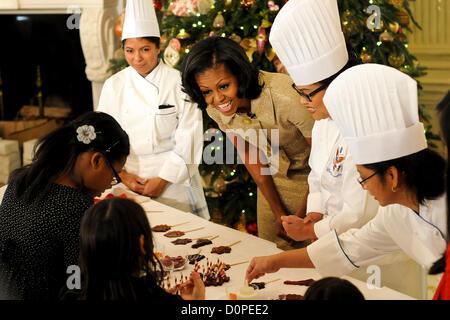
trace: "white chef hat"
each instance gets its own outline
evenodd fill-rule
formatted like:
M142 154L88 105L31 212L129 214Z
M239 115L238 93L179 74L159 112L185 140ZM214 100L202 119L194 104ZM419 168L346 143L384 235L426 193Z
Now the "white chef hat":
M325 79L335 74L344 67L348 60L348 54L344 35L341 28L340 18L337 4L337 0L291 0L285 4L277 15L271 28L269 40L274 50L294 81L296 85L309 85Z
M419 122L418 109L417 82L409 76L391 67L375 64L366 64L353 67L340 74L329 86L324 97L324 103L331 117L335 122L346 141L356 164L369 164L398 158L415 153L427 148L427 142L425 137L423 124Z
M160 32L158 22L155 11L153 1L151 0L128 0L127 2L125 15L122 33L122 41L129 38L150 37L160 37Z

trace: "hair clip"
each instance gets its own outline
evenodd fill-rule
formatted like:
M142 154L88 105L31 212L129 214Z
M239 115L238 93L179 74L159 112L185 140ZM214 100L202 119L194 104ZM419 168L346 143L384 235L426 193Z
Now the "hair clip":
M95 129L93 126L89 125L82 125L77 128L76 131L78 135L77 136L78 141L82 142L85 144L89 144L94 140L96 139L96 134Z

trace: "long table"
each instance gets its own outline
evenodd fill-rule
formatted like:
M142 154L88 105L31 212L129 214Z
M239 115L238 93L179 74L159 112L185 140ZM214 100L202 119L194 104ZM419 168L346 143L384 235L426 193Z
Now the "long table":
M156 250L164 251L171 256L185 255L198 253L201 248L201 254L207 257L198 263L203 267L207 261L215 263L220 259L220 261L231 265L236 263L245 262L231 267L225 274L230 277L230 281L216 287L212 286L206 287L206 300L222 300L228 298L227 288L237 288L243 285L245 277L245 273L252 257L270 255L282 252L274 243L240 231L208 221L193 214L181 211L137 194L119 185L113 189L106 190L104 195L111 193L117 196L123 194L141 204L145 210L151 226L165 224L170 226L184 223L170 230L190 231L181 238L199 238L218 235L211 244L197 249L192 249L191 246L194 242L184 245L175 245L170 242L176 239L165 237L163 232L153 232L154 242ZM267 284L266 288L258 291L259 299L278 299L280 294L298 294L303 295L308 287L293 285L286 285L282 283L286 280L305 280L310 278L317 280L323 278L316 269L300 268L284 268L275 273L268 274L254 281L261 282L268 282L272 280L278 280ZM364 282L344 275L344 278L353 283L363 294L367 300L414 300L411 297L386 287L376 288L371 288ZM171 281L172 285L183 276L189 276L190 272L194 269L193 265L186 263L184 269L172 272ZM232 246L231 253L218 255L211 252L212 247L229 245L238 241L240 242Z

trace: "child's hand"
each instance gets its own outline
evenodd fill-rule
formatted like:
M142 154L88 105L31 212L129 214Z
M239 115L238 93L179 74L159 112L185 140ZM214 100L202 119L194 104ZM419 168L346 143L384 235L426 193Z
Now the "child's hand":
M181 285L180 290L181 297L185 300L205 300L205 287L203 282L200 277L200 275L196 272L192 272L189 280Z

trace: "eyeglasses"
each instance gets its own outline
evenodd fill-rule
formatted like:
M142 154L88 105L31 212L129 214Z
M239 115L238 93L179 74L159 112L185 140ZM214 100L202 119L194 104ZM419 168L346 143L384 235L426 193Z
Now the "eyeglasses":
M363 179L359 178L358 177L358 181L362 187L364 187L364 183L369 179L379 173L375 171L373 174L368 177Z
M112 170L113 174L113 178L111 182L112 187L113 186L118 184L122 182L122 180L114 168L111 164L109 160L108 160L106 156L105 157L106 161L111 170Z
M295 83L293 83L292 86L298 94L307 99L308 99L309 102L312 102L312 97L319 92L325 89L329 85L324 85L315 90L309 94L307 94L300 90L296 87Z

